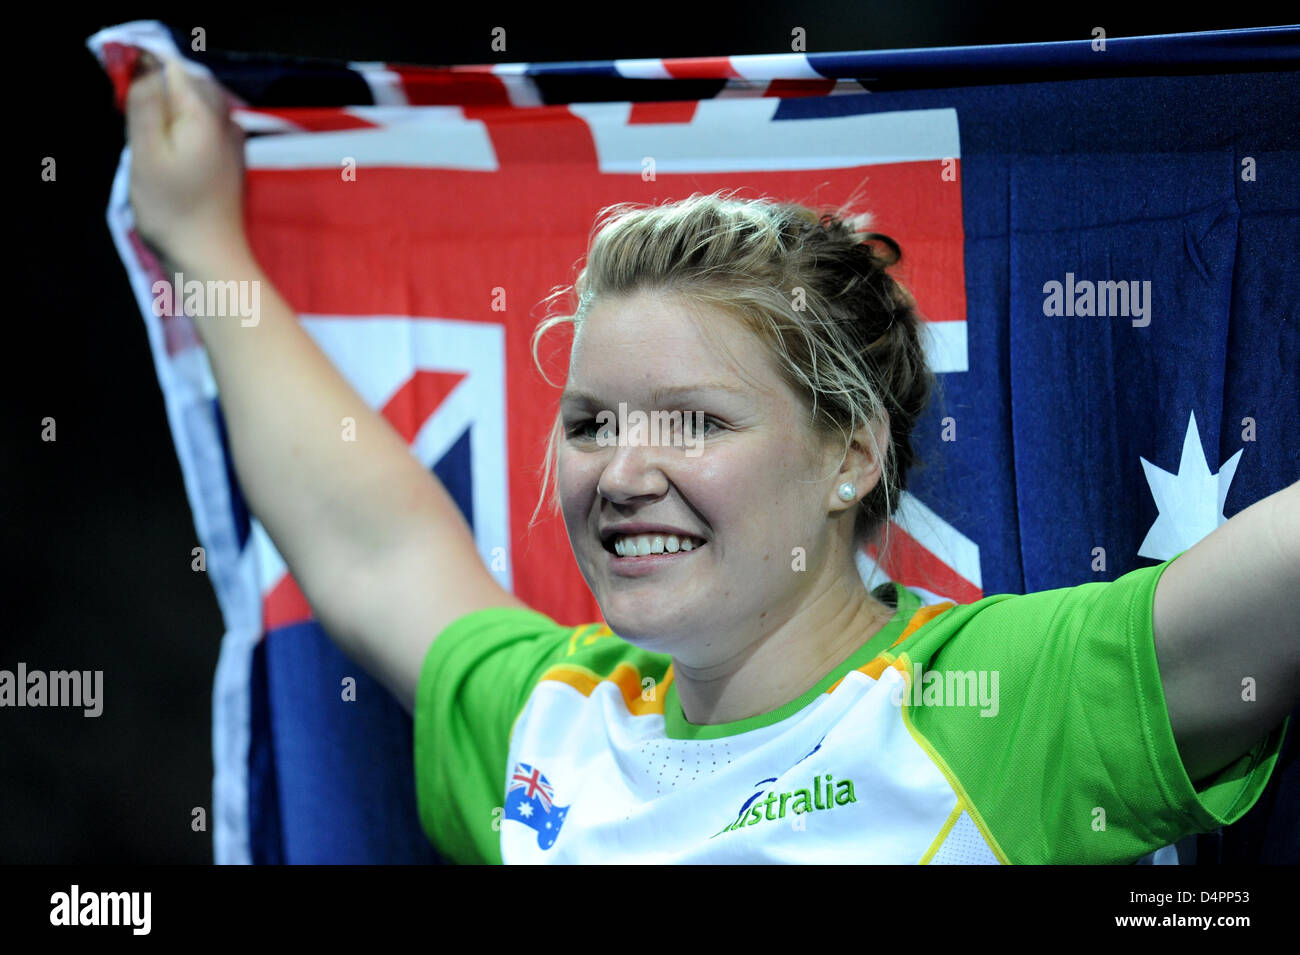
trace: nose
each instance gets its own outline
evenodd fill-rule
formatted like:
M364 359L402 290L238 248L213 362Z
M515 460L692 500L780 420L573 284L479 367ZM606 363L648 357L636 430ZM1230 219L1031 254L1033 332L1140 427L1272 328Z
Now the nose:
M658 449L652 446L630 444L614 447L609 460L602 472L597 486L598 494L616 504L627 504L643 498L654 499L662 496L667 492L669 483L656 458Z

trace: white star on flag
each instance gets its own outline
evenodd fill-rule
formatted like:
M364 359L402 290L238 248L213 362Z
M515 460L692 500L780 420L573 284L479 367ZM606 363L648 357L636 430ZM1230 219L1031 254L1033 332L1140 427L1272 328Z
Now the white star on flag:
M1170 473L1140 458L1159 513L1138 550L1138 556L1164 561L1191 547L1225 521L1223 506L1242 451L1238 450L1220 469L1217 475L1211 474L1201 443L1193 411L1185 436L1178 473Z
M517 808L520 815L526 818L530 817L533 811L531 805L522 802Z

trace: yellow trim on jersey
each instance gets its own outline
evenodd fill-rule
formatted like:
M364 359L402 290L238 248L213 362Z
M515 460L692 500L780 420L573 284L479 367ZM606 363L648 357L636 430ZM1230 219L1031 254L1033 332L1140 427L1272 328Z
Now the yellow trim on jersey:
M958 808L964 808L997 859L1004 864L1012 864L1005 852L991 833L987 824L955 774L942 757L913 723L909 714L910 706L908 701L912 692L912 664L906 653L902 653L896 660L890 659L890 666L899 671L904 680L905 688L902 698L901 713L905 725L913 737L944 775L958 798Z
M928 864L941 846L964 810L960 798L931 845L919 860L918 864Z

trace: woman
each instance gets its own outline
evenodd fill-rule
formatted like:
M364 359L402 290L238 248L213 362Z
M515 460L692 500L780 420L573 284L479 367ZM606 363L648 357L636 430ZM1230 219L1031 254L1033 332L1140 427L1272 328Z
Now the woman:
M1300 576L1300 484L1257 502L1177 558L1108 583L926 607L904 586L865 591L853 560L862 541L885 530L912 461L909 432L930 391L912 300L888 273L897 245L796 206L706 196L647 210L616 207L598 233L577 286L580 307L571 319L576 331L552 449L558 502L574 553L608 625L566 628L524 606L487 573L457 507L393 432L346 384L303 331L250 254L242 223L242 138L216 88L169 64L134 81L127 104L138 231L186 278L260 281L265 294L260 322L197 321L219 388L241 485L330 635L414 714L420 811L428 835L448 858L467 861L1131 862L1157 847L1240 818L1265 786L1300 689L1296 615ZM339 421L351 417L357 440L340 441Z

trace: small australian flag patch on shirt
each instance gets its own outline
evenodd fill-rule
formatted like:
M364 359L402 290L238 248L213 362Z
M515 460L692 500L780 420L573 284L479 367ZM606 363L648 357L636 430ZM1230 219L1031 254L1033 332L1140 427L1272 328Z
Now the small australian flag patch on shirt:
M535 830L538 835L538 846L543 850L551 848L554 844L569 808L555 805L553 788L545 776L537 768L525 763L517 763L511 775L507 790L505 809L505 818L519 822Z

